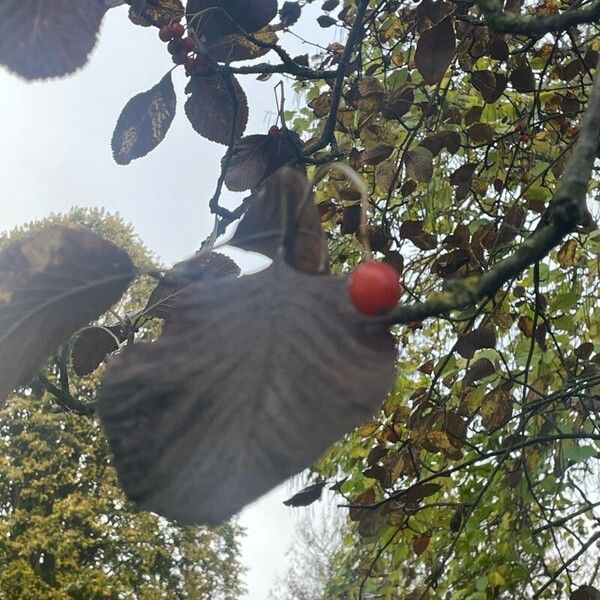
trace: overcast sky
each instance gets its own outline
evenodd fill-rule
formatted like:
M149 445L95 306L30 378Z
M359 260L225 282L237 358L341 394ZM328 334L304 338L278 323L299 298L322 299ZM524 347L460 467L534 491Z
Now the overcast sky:
M0 162L0 180L2 184L0 231L52 213L68 211L72 206L98 206L119 214L132 224L149 248L158 254L166 265L191 255L211 230L212 221L207 204L213 192L224 147L205 140L194 133L183 112L185 77L179 68L173 77L178 96L178 112L164 142L147 156L121 168L112 161L110 139L118 114L130 97L153 86L172 65L164 44L159 42L156 30L132 26L126 16L126 6L109 11L105 19L98 44L87 67L69 78L43 83L26 83L0 68L0 127L3 149ZM243 545L243 562L250 569L246 578L250 600L265 600L275 573L281 574L285 567L285 554L292 538L294 517L282 503L290 491L283 486L244 511L240 521L248 530ZM249 99L250 115L247 133L264 133L275 120L274 86L279 79L274 77L265 83L259 83L250 75L241 80ZM234 255L244 269L253 268L258 262L252 257L237 251ZM293 53L310 52L309 48L287 35L286 43ZM308 35L315 35L315 26L307 14L299 30ZM226 193L226 201L234 205L237 197ZM313 15L318 7L308 9Z

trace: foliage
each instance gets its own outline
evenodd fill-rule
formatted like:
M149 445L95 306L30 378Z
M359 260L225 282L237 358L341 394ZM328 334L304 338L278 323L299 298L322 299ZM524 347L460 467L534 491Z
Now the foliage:
M226 524L213 531L199 527L183 527L150 513L135 511L120 489L103 432L96 418L84 417L58 406L39 382L17 394L12 395L0 412L0 550L0 596L10 598L61 599L65 598L98 599L137 598L238 598L242 592L239 561L239 530L235 524ZM152 258L127 225L101 211L76 210L64 216L53 216L44 223L34 223L10 234L10 239L26 236L28 230L46 231L49 224L75 224L98 231L126 247L138 264L152 264ZM68 389L76 387L81 397L94 397L98 379L96 374L84 379L75 377ZM131 309L141 304L144 296L133 290L125 304ZM52 366L47 370L49 384L58 383L58 367Z
M130 495L141 503L203 519L225 516L325 450L330 440L372 411L375 417L325 452L314 466L350 506L351 525L328 586L330 597L445 598L449 599L592 597L597 594L597 507L599 315L598 297L598 232L592 216L598 197L597 153L600 136L600 83L593 85L600 49L598 1L476 1L327 0L317 21L324 30L335 25L348 31L343 44L332 42L313 56L290 57L283 41L308 2L283 2L277 24L274 0L189 0L185 8L176 0L131 1L130 19L138 25L161 27L185 14L194 51L185 57L173 54L188 74L186 112L194 131L228 146L209 208L220 220L199 256L209 256L216 236L241 217L235 243L275 257L275 266L265 275L193 285L177 269L163 276L179 282L169 307L165 336L154 347L169 349L168 372L144 370L142 358L149 354L159 366L156 349L126 348L109 373L109 390L147 389L117 410L104 396L99 406ZM177 105L170 77L126 104L112 139L117 161L124 164L147 153L163 140ZM400 270L406 296L394 310L371 319L350 312L343 275L371 251ZM292 111L281 102L278 127L244 137L249 105L239 79L249 74L266 80L277 72L292 77L308 104ZM391 327L398 347L397 378L386 399L367 376L377 373L371 353L386 337ZM0 60L27 78L49 75L47 66L0 43ZM164 455L138 460L144 437L134 434L137 414L159 429ZM125 340L134 341L151 323L151 314L124 310ZM44 261L30 253L17 280L25 285L48 273ZM251 194L232 212L218 204L223 184ZM65 50L49 29L33 38L24 20L25 39L61 54ZM84 61L90 46L82 44L53 71L59 75ZM241 389L253 400L245 417L229 418ZM229 489L189 512L202 485L218 489ZM314 201L297 181L307 167L317 187ZM10 285L0 295L0 313L12 310ZM205 346L194 342L185 327L200 324ZM48 23L66 22L63 6L57 4ZM170 477L168 506L158 485L165 473ZM197 452L195 439L215 439L208 452ZM350 338L340 332L355 319L360 335ZM351 375L356 383L350 392L338 386ZM273 61L236 64L272 53ZM40 361L28 355L28 372L34 372ZM285 163L295 164L296 172L275 170ZM107 268L96 281L99 286L111 274ZM70 267L58 261L63 276Z

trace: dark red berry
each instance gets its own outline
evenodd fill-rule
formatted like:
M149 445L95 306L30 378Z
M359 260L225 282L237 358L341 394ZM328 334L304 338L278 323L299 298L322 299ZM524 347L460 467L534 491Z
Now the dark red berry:
M208 59L203 55L198 55L196 56L189 56L185 63L186 70L188 74L207 67L209 63Z
M183 65L187 63L188 57L187 53L186 53L182 51L172 56L172 59L174 63L178 65Z
M187 52L192 52L195 48L195 43L193 39L189 37L188 37L181 39L181 48Z
M182 42L182 41L183 40L175 38L177 39L173 39L168 43L167 48L170 54L175 55L179 53L183 50L184 50Z
M162 27L161 27L159 31L159 37L163 42L167 42L171 39L172 35L172 33L170 25L166 25Z
M351 300L356 308L363 314L373 315L388 311L397 304L402 292L398 273L394 267L387 263L368 261L357 266L350 275L348 282Z
M172 38L181 38L185 32L185 30L184 26L180 23L174 23L170 25Z
M280 130L279 129L277 125L272 125L269 130L268 133L269 136L276 136L278 135Z

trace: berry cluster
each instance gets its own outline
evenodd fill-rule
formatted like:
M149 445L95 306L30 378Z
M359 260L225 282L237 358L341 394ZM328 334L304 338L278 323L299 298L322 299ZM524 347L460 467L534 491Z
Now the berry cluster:
M184 65L188 74L196 70L206 68L209 64L209 60L205 55L195 53L196 45L193 39L188 36L184 38L185 28L181 23L175 22L161 27L159 31L159 37L163 42L167 43L167 48L172 57L173 62L177 65Z

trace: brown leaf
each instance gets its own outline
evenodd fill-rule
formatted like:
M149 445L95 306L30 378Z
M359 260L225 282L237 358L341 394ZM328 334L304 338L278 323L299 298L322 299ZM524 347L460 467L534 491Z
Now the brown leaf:
M424 534L414 535L412 539L412 544L413 550L416 556L420 556L427 548L431 539L430 535L426 533L422 533Z
M524 208L517 205L515 205L508 208L502 223L499 229L496 243L504 245L510 243L519 235L526 218L526 212Z
M376 498L375 492L374 488L368 488L353 500L352 504L359 505L369 505L374 503ZM364 511L364 509L358 507L354 507L349 509L349 516L350 520L354 521L358 521L360 517Z
M547 349L546 338L548 330L546 323L542 323L537 326L534 335L534 337L539 346L541 350L545 352Z
M322 15L317 18L317 21L320 27L324 28L328 28L336 24L338 22L334 18L328 15Z
M310 505L321 498L323 488L327 482L323 481L324 482L319 482L306 487L301 490L288 499L283 502L284 505L292 507L302 507Z
M428 149L431 152L433 156L437 156L444 147L452 154L456 153L460 147L460 134L456 132L446 131L441 131L426 137L420 143L421 146Z
M557 259L559 264L563 269L573 266L575 260L575 256L577 245L576 240L570 239L563 244L557 253Z
M528 63L526 63L513 70L510 76L510 83L517 92L527 93L536 91L536 81L532 70Z
M0 255L0 399L4 399L14 387L29 383L46 359L77 331L99 316L116 303L135 275L135 269L128 254L116 246L92 232L52 225L29 237L10 244Z
M493 431L503 426L511 420L513 412L513 407L512 398L508 387L504 384L501 384L488 393L485 397L480 408L480 414L483 426L489 431Z
M166 272L163 278L153 290L144 309L143 314L148 317L166 318L171 314L176 298L183 289L192 283L208 282L227 277L239 277L240 269L232 259L220 253L199 251L191 258L178 263L170 270Z
M390 93L382 109L382 115L387 119L399 119L403 116L410 110L414 103L414 92L412 87L406 86L407 87L398 88Z
M278 258L268 269L250 276L219 281L217 285L196 284L187 288L177 303L178 318L167 321L164 334L154 343L129 346L110 366L102 387L98 405L122 485L129 497L141 507L184 522L220 523L283 480L309 466L340 436L369 418L381 405L394 380L396 354L394 341L386 327L358 313L349 300L346 277L315 276L298 273Z
M483 123L478 122L470 126L467 130L467 134L474 142L481 143L488 143L492 141L494 137L495 133L494 129L490 125Z
M114 160L119 164L124 165L128 164L133 160L144 156L159 145L164 138L174 118L176 109L176 98L170 71L152 88L131 98L121 112L114 131L111 143Z
M284 246L289 264L304 272L323 272L327 266L327 251L325 239L322 230L319 212L314 203L310 187L305 175L296 170L286 167L279 170L266 180L256 194L251 197L249 208L240 222L229 244L243 249L261 253L273 259ZM284 215L288 220L284 226ZM284 232L284 227L289 229Z
M361 204L354 204L344 207L342 214L342 219L340 229L340 233L344 235L347 234L354 234L358 232L360 226L361 212Z
M445 424L445 428L449 441L454 447L459 449L464 446L464 440L466 439L467 431L467 421L456 411L449 411L446 415Z
M254 33L264 28L277 15L277 0L188 0L186 11L188 23L192 23L200 40L204 40L209 44L231 34L240 33Z
M412 504L417 502L438 492L442 487L441 485L434 483L421 483L413 486L404 494L400 497L403 502Z
M476 350L484 348L494 348L496 344L496 335L495 328L488 326L484 326L473 330L467 334L460 337L456 344L455 349L462 356L467 359L473 358Z
M584 342L575 349L574 353L577 358L584 361L589 359L594 350L594 344L591 342Z
M426 84L433 85L439 83L442 79L451 63L454 57L456 48L456 38L453 26L453 18L447 17L432 27L424 31L419 38L415 54L415 64Z
M506 76L500 73L495 73L491 71L480 70L472 72L471 77L472 85L479 91L486 102L491 104L497 101L505 90L507 82Z
M245 36L239 33L232 33L211 43L206 46L206 51L216 62L232 62L255 59L268 53L270 49L262 45L255 44ZM268 26L253 34L253 38L260 42L270 43L272 44L277 42L278 38L272 28Z
M139 15L132 2L127 2L132 5L129 12L129 18L134 24L144 26L156 26L161 27L175 21L179 21L184 15L185 11L181 0L154 0L151 2L143 1L140 13Z
M470 184L471 181L476 168L476 164L470 163L466 163L457 168L450 176L449 180L452 185L458 186L464 184Z
M429 182L433 175L433 158L431 152L425 148L419 146L406 152L404 158L407 175L418 182Z
M492 362L487 358L480 358L472 363L470 367L465 374L464 383L465 386L473 385L477 381L495 373L495 368Z
M420 249L425 250L431 250L437 247L437 239L435 235L423 230L424 222L420 220L405 220L400 227L399 232L400 237L408 239L416 246Z
M599 590L593 586L587 585L583 585L573 592L570 596L570 600L600 600L600 590Z
M284 128L271 131L265 135L251 135L240 139L234 147L234 151L226 172L225 181L226 186L232 191L242 191L256 188L265 179L281 167L288 163L297 161L302 147L302 142L296 133Z
M91 51L95 45L99 28L106 9L104 0L3 0L0 4L0 62L19 75L29 80L63 76L76 70L85 64Z
M374 147L364 153L362 158L364 163L370 165L375 165L380 163L387 159L391 155L394 150L394 146L383 144Z
M72 353L72 362L75 373L79 376L85 376L90 374L97 369L102 362L104 362L108 355L118 349L120 342L124 340L123 334L123 330L120 326L102 327L99 326L87 328L77 335L73 344Z
M209 140L228 145L234 120L234 103L227 86L222 76L218 74L212 75L193 75L190 79L185 90L190 95L185 104L185 112L195 131ZM236 79L232 76L233 87L238 104L237 117L235 121L235 137L240 138L246 127L248 119L248 106L246 95Z
M533 334L533 320L530 316L526 315L519 316L518 323L517 322L518 327L525 337L531 338Z
M297 22L301 15L301 7L298 2L285 1L282 7L279 11L280 20L284 27L289 27Z
M416 586L406 597L405 600L430 600L429 586L421 584Z
M507 43L502 35L495 34L490 40L487 50L488 54L492 59L504 61L509 59L509 48Z

